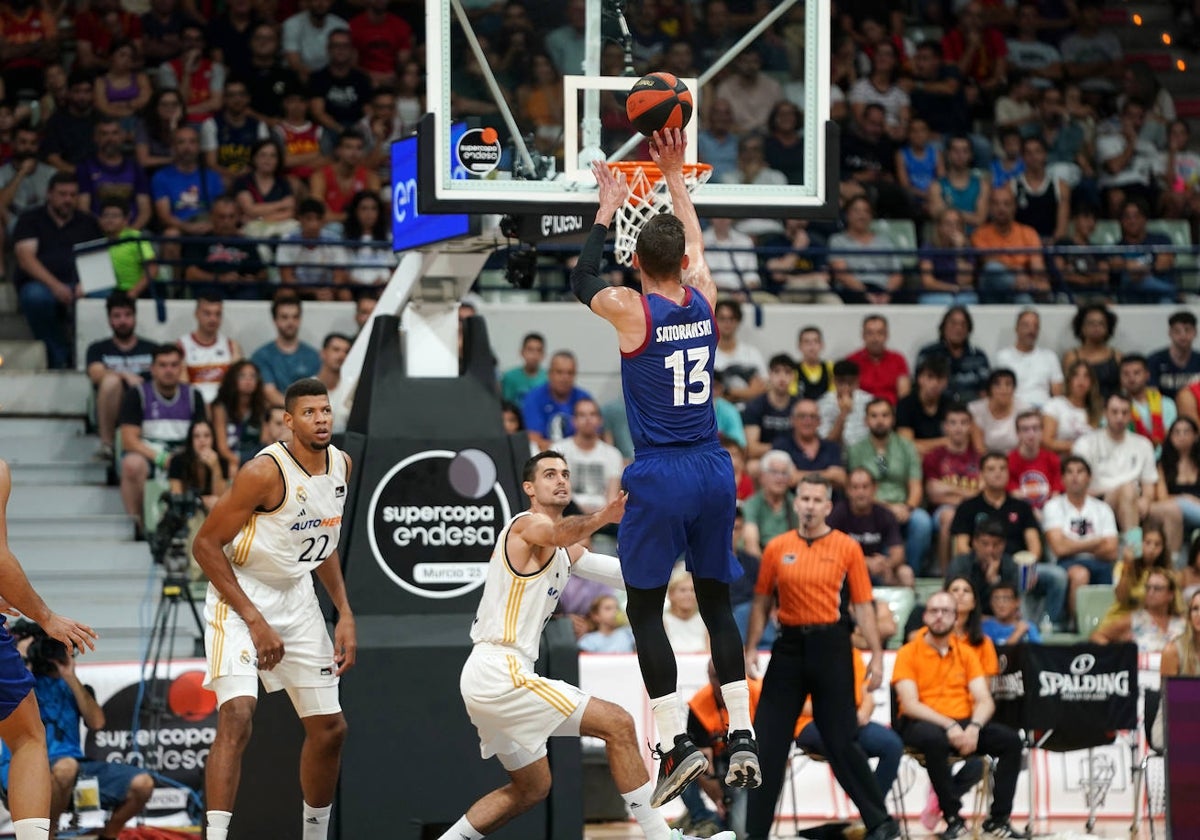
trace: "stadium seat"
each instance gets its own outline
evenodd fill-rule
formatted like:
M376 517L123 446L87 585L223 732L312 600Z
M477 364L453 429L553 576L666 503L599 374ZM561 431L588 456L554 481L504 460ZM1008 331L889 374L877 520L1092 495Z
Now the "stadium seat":
M891 637L881 640L885 648L898 649L904 642L904 628L909 617L916 604L916 596L913 590L907 587L874 587L874 599L886 601L891 610L897 627L896 631Z
M1167 235L1173 244L1190 249L1192 242L1189 221L1182 219L1156 219L1148 221L1147 230ZM1176 258L1178 285L1183 291L1196 291L1200 286L1200 280L1197 276L1197 255L1191 250L1177 253Z
M1090 238L1090 242L1095 245L1107 246L1116 244L1121 237L1120 224L1115 220L1097 220L1095 228Z
M916 578L914 586L917 603L922 604L927 601L929 596L942 590L944 582L941 578Z
M877 219L872 222L872 229L874 233L887 236L898 250L903 250L911 252L901 255L901 262L905 273L913 272L918 267L917 248L917 231L913 221L906 219L895 220L883 219Z
M1076 590L1075 611L1079 636L1085 640L1095 631L1114 602L1114 591L1112 586L1106 584L1081 586Z

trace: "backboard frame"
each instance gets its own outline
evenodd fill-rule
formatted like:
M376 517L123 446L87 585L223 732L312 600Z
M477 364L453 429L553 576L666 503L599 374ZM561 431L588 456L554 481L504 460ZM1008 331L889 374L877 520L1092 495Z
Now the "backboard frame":
M572 76L563 77L564 97L564 170L555 181L491 178L451 179L450 174L451 68L450 55L455 0L426 3L428 111L418 124L419 212L423 213L586 214L597 205L596 191L590 173L570 164L578 159L579 143L577 100L578 90L627 90L635 80L628 77ZM703 217L763 217L825 219L835 218L838 212L840 131L830 119L830 0L809 0L805 7L805 100L802 131L807 149L812 143L816 153L806 153L804 185L773 186L706 183L692 195L698 214ZM699 118L689 124L689 159L695 156ZM696 79L686 80L698 101L700 88Z

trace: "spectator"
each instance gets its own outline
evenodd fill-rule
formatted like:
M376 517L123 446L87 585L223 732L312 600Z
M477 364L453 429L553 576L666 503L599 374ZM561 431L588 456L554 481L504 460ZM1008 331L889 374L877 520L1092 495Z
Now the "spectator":
M12 233L17 267L15 278L20 305L34 337L45 344L49 368L69 368L72 354L67 335L71 309L76 298L82 295L73 251L74 245L100 238L102 234L94 217L78 211L78 186L74 176L59 172L51 177L44 206L36 207L21 214Z
M1061 476L1061 464L1059 456L1043 446L1044 425L1041 413L1038 409L1027 409L1018 414L1015 421L1018 443L1008 454L1009 481L1008 492L1029 502L1039 512L1050 498L1063 492Z
M1161 154L1155 170L1156 185L1159 189L1159 214L1166 218L1186 218L1194 221L1200 211L1200 155L1189 150L1191 138L1189 123L1183 119L1172 119L1167 130L1166 152Z
M157 272L155 251L142 232L129 226L128 204L118 198L110 197L101 201L97 217L99 228L110 244L108 250L112 265L117 288L129 293L131 298L136 299L144 293L150 280Z
M280 268L281 284L303 288L300 293L318 300L350 299L349 291L343 288L349 281L345 252L339 245L330 244L336 240L324 230L326 217L324 205L318 198L307 198L300 202L298 210L299 230L287 237L278 249L276 260Z
M951 528L958 506L967 499L976 495L980 488L979 453L971 442L971 414L960 404L953 404L946 408L943 424L943 439L945 443L927 451L922 458L922 472L926 500L933 509L932 517L938 528L937 559L938 569L945 569L951 558Z
M46 162L61 172L74 175L78 164L95 153L93 124L98 115L94 107L94 86L92 76L81 70L73 70L69 77L65 107L56 109L46 122L43 141L40 150Z
M1123 219L1127 200L1141 199L1147 208L1154 202L1154 171L1160 154L1153 144L1140 137L1145 124L1145 108L1141 102L1130 99L1122 108L1119 121L1111 130L1099 134L1096 141L1096 154L1101 167L1097 183L1101 190L1108 216ZM1142 212L1148 216L1148 209Z
M1094 208L1085 203L1078 203L1072 213L1068 236L1056 240L1055 244L1059 249L1054 258L1057 271L1072 299L1077 301L1102 303L1106 298L1111 281L1108 255L1097 254L1092 250L1091 239L1096 227L1096 214Z
M756 460L770 450L777 439L790 433L792 413L796 400L789 392L796 365L787 354L778 354L770 359L766 391L748 401L742 413L742 420L747 442L748 456ZM728 381L728 372L723 370L722 375Z
M1167 234L1147 230L1147 204L1139 199L1130 199L1122 205L1120 220L1122 235L1117 244L1125 248L1111 259L1111 266L1118 284L1120 300L1125 303L1145 303L1174 304L1178 294L1177 281L1174 273L1175 255L1169 250L1173 244Z
M50 837L54 837L61 816L71 805L77 780L82 777L95 777L99 790L99 806L111 812L99 833L100 838L116 838L127 823L142 812L156 787L152 775L135 765L86 758L81 741L81 725L94 732L105 729L105 713L95 698L92 689L81 682L76 671L76 653L35 625L32 634L34 638L25 651L26 663L35 678L33 693L46 729L45 748L48 752L51 783L43 794L49 796ZM6 742L0 750L0 782L5 790L9 790L13 749Z
M177 342L183 354L184 373L181 381L190 383L201 395L208 404L216 398L227 371L239 360L244 358L240 344L221 331L223 316L223 299L218 290L202 291L198 293L194 312L195 330L183 335Z
M744 551L752 557L760 558L764 547L775 537L794 528L797 522L794 510L794 495L789 488L793 482L794 468L790 457L784 452L772 450L766 453L761 460L759 488L741 507L744 518L743 543Z
M819 435L824 439L830 440L848 448L866 438L868 434L866 423L866 408L873 398L859 387L859 372L856 363L844 359L833 365L834 391L824 393L817 402L821 417Z
M803 121L801 110L792 101L782 100L774 105L767 121L768 133L764 139L764 152L766 165L771 170L778 171L784 174L789 184L801 185L805 182L802 127Z
M793 479L798 480L800 476L810 473L820 474L838 490L845 486L846 472L842 465L842 448L837 444L820 438L817 433L820 415L817 403L809 398L799 398L793 404L790 417L791 433L775 438L773 445L774 449L788 454L797 472L793 474Z
M139 164L150 176L171 163L176 129L186 122L187 116L180 93L172 88L155 92L138 123L135 133L135 153Z
M43 203L49 187L50 180L57 170L38 159L39 134L28 122L20 122L14 129L12 155L8 161L0 166L0 241L11 234L17 219L21 213Z
M1084 458L1092 468L1092 479L1088 492L1103 499L1115 511L1122 534L1138 527L1140 521L1147 516L1157 480L1153 445L1150 440L1127 429L1131 421L1131 402L1124 394L1114 393L1105 400L1105 426L1084 435L1075 441L1071 452Z
M885 117L882 107L874 104L864 106L862 118L853 122L841 139L840 180L840 196L846 210L851 199L866 196L884 218L903 218L911 214L911 206L906 191L895 182L895 146L885 134Z
M1172 555L1177 555L1186 540L1200 524L1200 443L1197 423L1189 417L1180 417L1170 426L1167 439L1163 446L1158 468L1159 480L1156 486L1155 500L1151 507L1150 515L1161 519L1166 537L1166 544Z
M59 39L57 15L28 0L10 0L0 12L0 32L3 36L4 48L0 56L3 61L3 84L12 98L41 91L44 70L48 63L59 56Z
M1015 399L1037 408L1044 406L1052 396L1062 396L1064 389L1062 369L1057 354L1046 348L1037 347L1037 342L1040 332L1040 317L1034 309L1026 308L1018 314L1014 331L1016 338L1015 345L1002 348L996 353L997 366L1013 371L1016 382Z
M565 9L565 24L550 31L545 37L544 46L560 75L579 74L584 67L585 53L585 41L586 9L585 0L568 0Z
M1180 310L1173 313L1168 320L1169 345L1151 354L1146 361L1150 372L1150 382L1166 397L1175 398L1176 394L1194 382L1200 381L1200 355L1192 351L1198 329L1196 315L1188 310ZM0 173L0 182L4 177Z
M1105 502L1089 494L1089 482L1093 481L1092 470L1088 461L1077 455L1070 455L1062 461L1063 494L1051 498L1043 508L1043 523L1048 545L1057 558L1059 567L1066 570L1068 582L1067 610L1073 616L1075 612L1075 592L1081 585L1113 583L1113 567L1118 555L1118 529L1112 508Z
M858 196L845 203L846 232L835 234L829 238L831 285L847 303L888 304L903 285L902 267L895 243L885 234L875 232L872 227L873 211L870 200L863 196Z
M284 419L284 408L280 405L268 406L262 433L262 442L264 446L279 442L289 442L292 437L291 431L287 426Z
M356 301L354 320L358 331L361 331L370 321L378 302L378 294L376 290L372 289L366 289L361 292Z
M924 347L918 352L917 367L927 358L944 358L949 366L948 393L951 400L966 404L978 396L987 380L991 368L987 355L969 343L974 323L965 305L954 305L947 309L940 322L938 330L939 340Z
M266 271L255 246L245 240L238 229L238 209L235 200L227 195L218 195L212 202L209 217L211 228L205 241L186 244L182 249L183 276L190 283L195 285L198 294L212 299L229 298L257 300L260 295L259 284L265 279ZM205 398L211 399L220 380L219 376L211 381L211 391Z
M523 125L533 129L534 146L540 153L553 155L561 147L563 136L563 87L561 79L548 56L538 51L530 60L529 80L517 87L518 117Z
M1034 132L1045 141L1050 171L1057 177L1063 177L1073 188L1083 179L1094 179L1096 175L1089 136L1082 124L1071 117L1066 108L1064 90L1059 86L1051 86L1043 92L1039 108L1039 121L1029 127L1029 132Z
M1000 582L991 587L990 603L991 614L983 619L981 628L983 632L996 646L1005 645L1013 645L1022 643L1041 644L1043 640L1037 626L1022 618L1018 587L1010 583Z
M180 91L186 105L188 122L198 125L219 112L223 103L223 92L226 76L225 68L208 57L206 53L204 27L200 22L189 21L181 27L182 53L176 58L164 63L160 69L160 85L165 88L174 88Z
M895 45L886 41L876 46L871 61L870 73L859 80L847 94L855 121L861 121L863 110L868 103L879 104L884 110L887 135L896 143L903 142L908 136L911 113L909 95L896 84L899 66Z
M972 151L971 142L966 136L950 136L946 141L945 160L945 174L932 182L929 192L929 213L936 218L949 207L962 212L965 229L969 233L986 221L992 191L989 179L978 170L971 168Z
M910 121L905 145L897 151L895 169L898 182L908 193L913 210L919 216L928 215L929 190L934 180L944 175L944 166L940 149L931 141L929 125L925 119L917 117Z
M798 347L801 357L796 369L796 376L792 389L796 395L807 399L818 400L826 393L834 390L833 373L833 362L822 358L824 347L822 331L819 327L808 325L800 329L798 336Z
M921 292L919 302L926 305L961 305L978 303L978 296L974 290L974 263L966 248L967 243L962 212L952 207L943 210L936 218L931 241L919 254L919 268L921 275Z
M338 137L356 125L362 118L371 95L372 85L370 77L354 65L354 48L350 31L338 28L328 34L328 65L312 73L308 83L310 98L310 112L314 120L328 131L330 137Z
M1187 563L1179 570L1180 584L1184 589L1185 602L1191 603L1196 593L1200 591L1200 551L1200 539L1193 538L1187 552Z
M1155 569L1150 572L1145 588L1146 594L1142 607L1126 615L1105 621L1091 634L1090 641L1097 644L1115 644L1133 642L1137 644L1139 654L1145 655L1161 653L1171 641L1179 637L1188 626L1181 614L1178 584L1169 570Z
M991 450L980 458L980 493L960 503L951 525L952 554L957 555L969 552L972 533L979 522L990 517L1000 519L1006 526L1006 552L1014 555L1019 551L1028 551L1038 558L1042 557L1042 544L1037 520L1029 503L1008 493L1009 476L1007 454Z
M912 586L915 581L914 570L905 562L905 548L900 534L899 523L889 507L875 501L877 490L875 479L869 470L860 467L851 471L846 481L846 497L835 503L826 524L847 534L859 544L865 557L872 584L876 586Z
M372 92L363 117L354 128L364 139L365 149L364 164L378 175L382 183L391 183L391 144L413 132L412 124L397 111L397 95L395 89L388 87L377 87Z
M214 231L211 216L214 200L223 194L223 187L219 174L203 166L199 156L199 132L194 126L180 125L175 130L172 148L172 163L157 171L150 182L157 219L167 237L187 236L191 237L206 236ZM178 258L178 246L167 243L163 245L163 260L172 265Z
M105 73L99 77L98 84L94 84L95 107L100 114L120 121L122 130L131 135L137 123L137 116L151 99L153 88L147 75L136 68L140 58L137 45L129 40L117 40L112 43L109 65Z
M123 9L117 0L97 0L75 15L73 24L77 64L80 68L90 70L106 70L110 66L113 44L123 40L132 43L136 55L142 51L142 30L140 17Z
M250 173L252 153L256 145L269 137L269 129L266 123L251 114L249 92L245 82L238 78L230 78L225 81L221 108L202 123L200 131L200 148L205 157L207 166L217 172L229 183L236 184L239 178Z
M138 539L143 538L143 500L146 481L167 468L170 460L188 439L188 430L193 422L207 419L203 397L188 384L181 382L182 368L182 351L174 344L163 344L153 350L149 381L129 389L123 398L118 418L121 440L120 490L126 511L135 523Z
M546 382L547 374L542 364L545 357L545 339L540 333L532 332L526 334L522 340L520 355L523 363L506 371L501 378L501 391L502 399L520 405L530 390Z
M972 127L964 91L963 78L956 64L943 61L943 50L939 42L929 39L918 44L914 53L911 80L901 78L900 85L909 91L913 115L927 121L935 139L944 141L948 138L965 135Z
M756 347L737 338L744 317L740 301L721 298L716 305L714 315L719 334L717 348L714 358L714 370L725 378L727 397L736 404L743 404L767 391L766 377L767 369L762 352Z
M190 493L198 497L206 511L211 510L216 501L225 491L229 478L229 465L216 450L213 426L205 419L193 421L188 431L186 442L182 450L171 461L168 468L169 491L174 495Z
M770 168L765 160L765 142L763 136L756 131L743 134L738 143L736 171L723 175L723 182L729 184L743 184L761 186L783 186L787 184L787 179L783 172ZM783 224L775 219L756 218L740 220L737 228L741 233L753 236L783 233Z
M1066 181L1048 171L1046 166L1048 158L1045 142L1040 136L1024 137L1021 142L1022 151L1023 171L1010 182L1016 197L1015 221L1034 229L1043 241L1054 242L1067 237L1070 214L1070 187Z
M672 649L676 655L688 653L707 653L709 649L708 634L699 610L698 603L691 574L680 564L672 575L667 587L667 607L663 614L663 623Z
M183 52L182 29L191 19L178 6L177 0L150 0L150 9L140 16L143 35L143 52L147 68L156 68L165 62L173 60Z
M917 389L897 402L897 430L900 435L913 442L918 453L922 456L948 442L942 426L953 400L947 395L949 365L943 357L931 356L919 362L916 373Z
M263 21L251 0L229 0L222 12L209 22L206 31L206 41L213 46L211 52L214 63L225 67L229 77L245 81L252 72L252 50L254 33Z
M1054 397L1043 407L1044 446L1059 455L1069 454L1075 440L1099 426L1102 415L1101 402L1091 367L1085 361L1076 361L1067 368L1066 394Z
M298 91L302 84L299 75L283 62L279 57L280 35L275 26L264 22L254 26L250 39L249 64L244 78L250 94L250 109L253 116L274 126L284 114L283 99L287 91Z
M993 101L1004 90L1007 73L1007 47L1004 37L997 28L985 25L982 4L969 1L958 13L958 25L944 34L941 44L945 61L956 65L966 84L965 96L972 109L988 112Z
M1148 520L1143 530L1140 557L1127 545L1116 573L1117 579L1114 589L1114 602L1106 613L1105 620L1126 615L1143 606L1146 594L1145 587L1150 573L1156 569L1165 571L1169 574L1173 573L1171 556L1167 550L1167 538L1163 528L1153 520Z
M1119 372L1120 352L1110 345L1117 325L1117 315L1101 303L1092 303L1079 306L1072 320L1072 331L1080 345L1064 353L1063 364L1064 370L1070 370L1076 361L1082 361L1088 364L1102 400L1119 389Z
M703 231L703 243L706 261L719 293L727 294L745 300L749 292L761 289L762 283L758 271L758 260L754 250L754 241L749 235L733 228L733 219L725 217L709 219L709 226Z
M702 125L697 138L698 157L713 166L711 179L721 183L725 178L735 176L737 169L737 155L741 137L734 131L733 110L728 100L717 97L707 109L707 115L701 114Z
M978 285L981 300L985 303L1006 302L1030 303L1035 295L1042 299L1050 290L1050 283L1041 252L1041 241L1036 231L1028 226L1015 221L1016 198L1009 189L997 189L990 194L988 222L978 227L971 236L971 245L980 251L981 265Z
M874 398L866 406L866 423L869 433L865 439L847 446L846 463L849 470L865 468L877 482L875 499L885 505L896 518L905 536L905 559L915 574L920 572L931 544L932 518L922 506L923 490L920 459L913 445L894 431L894 409L885 399Z
M329 222L344 222L347 208L354 195L365 190L376 194L381 190L378 176L362 164L364 145L362 137L354 130L346 130L339 136L334 153L334 161L315 170L311 179L311 193L313 198L325 203Z
M290 235L299 228L295 217L296 199L289 181L284 174L284 151L278 139L269 136L254 142L249 151L249 171L236 180L230 190L246 222L244 232L249 236L265 238Z
M593 399L588 392L576 386L577 363L574 354L561 349L551 356L546 383L534 387L526 394L523 404L523 417L530 439L543 450L575 433L573 418L575 404L582 399Z
M762 57L756 49L745 49L732 61L732 73L716 86L716 96L728 101L733 109L734 129L739 134L765 131L767 119L774 105L785 98L780 82L762 72Z
M977 591L970 579L965 577L949 578L943 589L954 597L956 605L955 635L974 650L987 677L995 677L999 672L999 659L993 643L982 632L982 616L981 601L977 596Z
M1015 399L1016 380L1013 371L1003 368L995 368L989 374L983 397L973 401L968 405L974 424L972 431L972 441L976 450L981 452L992 450L1007 452L1017 446L1016 416L1028 406L1022 401Z
M332 392L340 385L341 377L341 370L352 344L352 338L343 334L334 332L325 335L320 352L321 365L315 377L326 385L327 389Z
M261 378L254 363L244 358L232 364L226 371L217 394L210 407L215 434L215 445L218 452L229 466L229 477L234 476L239 466L256 455L263 445L263 428L268 406Z
M79 164L76 174L79 185L79 209L85 213L96 213L105 199L113 198L122 202L129 211L129 226L136 230L144 229L151 219L150 183L142 169L133 158L124 152L125 136L117 120L103 116L94 123L95 155L87 158Z
M1021 139L1026 126L1036 122L1039 116L1035 107L1037 92L1029 79L1022 74L1015 73L1009 81L1008 90L996 100L994 111L994 122L996 129L996 140L999 146L999 154L994 155L991 162L994 190L1004 186L1024 172L1025 164Z
M863 347L845 358L858 364L860 373L860 387L874 397L885 399L894 406L911 391L911 384L908 365L903 355L887 348L889 334L887 318L880 314L869 314L862 320L862 331Z
M1190 597L1186 599L1185 626L1181 633L1162 649L1160 672L1162 678L1200 675L1200 658L1197 654L1198 640L1200 633L1200 604L1197 600L1197 593L1193 592ZM1159 723L1155 727L1157 734L1153 742L1154 748L1161 748L1163 744L1161 729L1163 724ZM1161 721L1163 717L1161 712L1156 720Z
M348 29L348 23L342 18L330 13L333 0L310 0L307 10L298 12L285 20L282 29L282 44L286 63L303 84L308 84L311 75L327 66L331 58L328 50L329 36L334 31Z
M899 702L897 730L906 744L920 751L926 757L926 768L948 826L941 836L956 838L967 833L960 815L963 780L951 778L949 759L955 754L966 757L981 752L998 759L993 776L991 816L983 823L984 831L1012 837L1018 836L1008 821L1021 763L1021 741L1015 732L990 720L996 707L988 689L986 675L975 652L954 634L958 604L950 593L934 593L924 607L924 631L898 651L891 679Z
M1116 93L1116 80L1120 78L1122 71L1122 50L1119 39L1113 31L1101 28L1102 3L1098 0L1083 0L1079 4L1079 18L1076 31L1065 38L1060 45L1067 77L1078 81L1081 89L1090 94L1108 96Z
M1149 439L1157 448L1162 446L1167 436L1167 429L1171 427L1177 416L1176 406L1173 400L1149 384L1150 372L1146 358L1140 354L1132 353L1121 359L1120 376L1121 390L1130 400L1132 416L1130 430Z
M317 351L299 338L302 311L299 299L285 292L276 296L270 309L276 332L276 338L258 348L251 357L262 377L264 391L269 405L283 405L283 393L296 380L314 375L320 369L320 358Z
M111 462L113 458L115 433L118 415L125 392L131 388L139 387L149 373L154 345L136 335L136 304L125 292L118 290L109 294L106 300L106 309L112 337L92 342L87 349L85 359L85 370L93 386L97 428L100 443L96 455L102 461Z
M1057 47L1039 38L1039 27L1041 20L1039 6L1034 0L1026 0L1018 5L1016 13L1016 37L1007 39L1006 44L1009 64L1014 68L1027 74L1035 88L1044 92L1063 78L1063 65L1062 56Z
M348 20L353 46L357 53L359 66L368 73L374 85L389 83L396 77L397 68L403 66L410 58L413 48L413 29L406 20L388 11L387 0L369 0L362 12Z
M628 624L620 624L619 604L615 596L603 593L594 599L588 611L588 620L593 629L581 636L577 642L579 650L586 653L633 653L635 649L632 632Z
M722 448L729 453L733 464L737 500L744 503L756 490L756 483L746 471L746 457L744 444L727 435L722 435ZM739 506L737 527L739 531L736 541L735 553L740 549L742 541L740 531L742 525L740 508ZM628 463L629 457L618 447Z
M576 399L573 410L574 435L557 442L556 447L570 466L573 501L583 513L590 514L599 510L618 496L624 461L619 451L601 438L602 420L598 404L591 398Z

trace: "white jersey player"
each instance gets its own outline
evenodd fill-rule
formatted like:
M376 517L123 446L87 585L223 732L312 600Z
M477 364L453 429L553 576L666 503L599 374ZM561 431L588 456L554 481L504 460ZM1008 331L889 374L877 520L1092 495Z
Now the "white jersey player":
M217 734L206 764L206 836L211 840L226 840L239 781L241 760L257 700L259 678L268 691L286 690L306 731L300 773L304 801L303 840L326 840L346 728L338 697L338 678L355 663L356 645L354 620L348 604L337 551L351 465L349 457L331 445L332 411L325 386L317 379L302 379L287 389L283 419L293 435L289 442L269 445L239 471L230 490L218 501L194 540L194 557L210 579L205 608L206 686L216 693L219 712ZM312 583L312 571L319 577L339 615L332 643Z
M573 572L623 589L618 560L590 552L578 543L604 525L619 522L625 507L624 494L591 515L563 518L562 512L571 500L569 468L560 453L545 450L525 464L522 487L530 500L530 511L516 515L502 530L489 563L484 590L470 635L475 645L462 671L460 687L469 716L480 734L482 757L497 756L510 777L511 783L480 798L440 840L479 840L546 798L551 782L546 743L549 736L593 736L606 740L609 765L618 790L649 840L679 840L681 832L669 829L659 811L649 805L652 792L649 774L640 754L632 717L621 707L589 696L569 683L539 676L534 670L543 628L556 607L563 587ZM732 840L735 834L725 831L717 837Z

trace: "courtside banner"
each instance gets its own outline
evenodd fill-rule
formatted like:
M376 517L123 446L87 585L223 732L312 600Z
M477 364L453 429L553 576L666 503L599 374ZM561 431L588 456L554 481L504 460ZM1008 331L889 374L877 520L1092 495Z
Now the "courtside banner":
M1092 733L1134 729L1138 726L1138 653L1136 645L1129 643L1113 645L1079 644L1065 647L1026 645L1024 654L1025 724L1028 728Z

